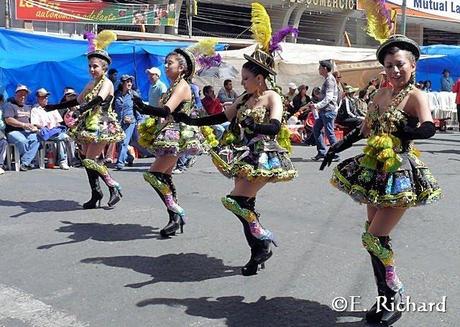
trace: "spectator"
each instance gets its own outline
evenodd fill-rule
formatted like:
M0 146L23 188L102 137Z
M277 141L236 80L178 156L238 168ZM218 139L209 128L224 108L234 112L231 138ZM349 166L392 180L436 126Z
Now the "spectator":
M459 132L460 130L460 77L453 86L451 90L452 92L456 93L456 99L457 115L457 119L459 126Z
M57 110L47 111L46 112L45 107L48 103L48 98L50 94L46 89L41 88L36 91L37 102L33 107L31 111L31 123L40 129L39 134L42 139L46 141L48 140L58 142L59 146L58 160L60 169L69 170L69 167L67 161L66 142L70 139L66 133L66 128L60 124L63 120L63 119Z
M112 82L116 91L117 87L118 88L119 81L118 80L118 71L116 69L112 68L108 70L108 77Z
M431 80L426 80L424 84L424 86L423 90L427 92L431 92L432 90L432 84Z
M295 83L292 82L288 84L288 89L289 87L288 93L284 95L285 100L286 104L290 104L293 100L297 93L297 87Z
M371 101L373 97L378 89L379 85L379 82L377 78L372 78L369 82L367 88L367 96L370 102L370 99Z
M333 67L331 60L320 60L318 70L320 75L324 77L325 79L321 89L321 101L315 104L310 102L310 109L318 111L318 119L316 119L313 130L318 152L316 156L311 159L316 161L321 160L325 157L326 149L323 138L323 126L324 128L328 139L331 146L337 142L334 132L334 122L337 115L338 89L336 81L331 72ZM336 155L333 160L338 162L339 158L338 155Z
M392 86L388 79L388 76L385 71L383 71L378 74L381 76L380 85L379 83L379 88L392 88Z
M148 94L148 104L151 106L159 106L161 97L166 93L167 89L166 85L160 80L161 75L161 71L156 67L152 67L145 71L151 84Z
M444 69L442 73L441 84L441 92L451 92L452 88L454 84L452 77L450 77L450 72L448 69Z
M3 94L0 94L0 175L4 174L5 173L4 168L4 163L6 156L6 149L8 144L5 133L5 124L3 120L3 112L4 98Z
M321 101L321 88L319 87L314 87L312 91L312 95L311 100L313 103L317 103Z
M291 113L294 114L292 115L297 114L299 119L302 120L306 119L306 118L308 114L307 109L308 111L308 105L311 101L311 98L307 95L308 87L309 86L304 85L300 85L298 88L298 94L293 98L292 103L292 109Z
M344 89L344 93L345 95L343 99L337 115L336 121L337 123L346 127L352 130L360 125L364 119L364 116L359 116L357 109L357 104L356 106L357 99L354 98L355 92L359 90L358 88L354 88L348 84Z
M206 85L203 89L204 98L202 100L203 106L205 110L209 116L218 114L224 111L223 107L219 100L217 99L213 88L211 85ZM231 122L226 122L221 124L216 125L212 125L217 139L220 140L230 123Z
M224 86L219 91L217 96L221 103L225 104L228 103L232 103L236 100L237 96L236 92L233 90L232 81L228 79L224 81Z
M57 109L59 113L63 116L64 121L64 125L69 128L73 128L77 124L78 120L79 112L78 113L79 105L73 106L69 108ZM72 166L76 167L80 167L82 165L80 153L80 149L81 145L78 145L73 139L69 139L70 146L72 155ZM63 95L61 99L60 103L68 102L77 99L78 95L74 88L68 86L64 88Z
M142 120L142 116L138 112L133 110L133 95L138 96L137 92L132 89L133 85L134 77L129 75L122 75L120 79L120 85L118 89L115 93L114 108L119 122L125 134L124 140L118 143L118 156L115 168L118 170L122 170L127 163L130 167L133 163L135 157L128 153L128 148L135 131L137 125Z
M367 95L367 90L365 89L361 89L358 94L358 97L356 103L356 109L359 116L365 117L367 113L368 106L366 97Z
M334 77L336 81L338 90L338 100L337 102L339 108L345 95L344 90L344 88L346 84L342 82L342 76L340 72L338 71L334 71L332 74Z
M25 104L26 97L28 96L29 92L28 88L24 85L19 84L16 89L14 98L4 106L4 113L7 137L9 143L15 144L20 154L21 163L20 168L21 171L26 171L32 168L31 164L36 155L40 145L36 133L38 130L30 121L31 107Z

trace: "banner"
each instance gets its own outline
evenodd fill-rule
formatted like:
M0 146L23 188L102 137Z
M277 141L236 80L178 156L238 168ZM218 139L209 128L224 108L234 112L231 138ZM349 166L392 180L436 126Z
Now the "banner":
M175 4L162 3L156 4L125 4L106 2L100 0L84 1L41 0L15 0L16 8L16 19L20 20L41 21L64 22L92 24L135 25L149 25L176 26L176 8Z
M460 22L460 4L458 0L442 0L438 1L434 0L406 0L406 14L409 16L447 21ZM401 14L402 0L386 0L388 8L397 10L399 15ZM360 5L361 1L358 1L358 9L362 9L364 8Z

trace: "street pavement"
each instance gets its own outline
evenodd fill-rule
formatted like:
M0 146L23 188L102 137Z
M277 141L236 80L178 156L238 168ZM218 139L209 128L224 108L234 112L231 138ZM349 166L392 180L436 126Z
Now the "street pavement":
M200 156L196 164L185 173L174 176L180 203L186 210L189 219L184 232L170 239L162 239L158 233L167 221L167 214L157 195L143 180L142 173L147 169L152 159L136 160L134 167L111 173L123 185L123 199L114 209L107 208L108 192L104 185L103 209L83 210L80 205L91 197L85 173L80 167L67 171L47 169L16 173L8 172L0 178L0 326L76 327L213 326L245 327L272 326L352 327L365 326L362 310L370 307L375 300L376 292L369 256L360 244L366 209L329 185L330 170L319 172L319 163L308 159L316 154L315 147L295 146L292 157L300 176L290 183L270 184L261 191L256 204L264 225L275 233L279 246L273 249L274 254L257 276L245 277L240 275L240 267L250 258L239 221L221 205L220 198L231 191L232 181L217 173L208 156ZM421 158L431 169L444 191L444 198L437 204L408 210L392 235L398 272L412 301L418 303L440 302L446 296L446 312L407 312L395 326L414 327L460 326L459 196L460 190L460 133L438 133L433 139L416 142L422 153ZM360 302L353 309L349 304L343 312L333 308L333 300L339 296L351 303L351 297ZM343 158L360 153L364 141L343 153Z

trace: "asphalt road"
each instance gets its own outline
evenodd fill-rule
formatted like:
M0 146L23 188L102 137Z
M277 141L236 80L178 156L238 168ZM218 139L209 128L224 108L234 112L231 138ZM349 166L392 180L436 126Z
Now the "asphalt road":
M58 326L133 327L154 326L309 326L316 327L339 326L365 326L362 310L371 306L376 294L369 256L360 245L366 209L332 187L328 182L331 171L318 172L319 164L308 159L316 153L314 147L295 147L293 157L300 176L292 182L268 185L258 196L256 205L264 225L275 233L279 244L264 270L251 277L240 276L240 268L250 257L238 220L221 205L220 198L231 190L233 182L217 173L208 157L202 155L188 172L174 176L181 205L186 209L189 219L185 232L170 239L160 239L159 232L168 217L155 192L142 180L151 159L138 160L134 167L112 174L123 186L123 200L113 209L83 210L80 205L90 197L84 169L73 168L69 171L53 170L35 170L20 173L8 172L0 178L0 326ZM398 272L413 302L440 302L446 295L446 312L407 312L395 327L460 326L460 266L459 255L460 133L437 134L433 139L417 142L423 161L427 163L443 188L444 197L438 204L409 210L392 235ZM333 298L343 297L350 302L353 295L359 303L353 311L349 305L343 313L333 309ZM361 152L363 142L342 154L347 157ZM105 187L104 206L109 198Z

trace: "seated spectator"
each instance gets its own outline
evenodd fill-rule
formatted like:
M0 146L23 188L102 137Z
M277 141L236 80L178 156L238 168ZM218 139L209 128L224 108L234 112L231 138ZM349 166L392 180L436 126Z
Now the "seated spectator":
M232 84L232 80L228 79L224 81L224 87L219 90L218 94L218 98L222 104L231 103L232 103L236 100L237 96L236 92L233 89Z
M45 88L41 88L36 91L37 102L33 107L31 111L31 123L40 129L38 135L39 133L40 138L46 141L54 141L59 143L59 151L57 160L59 164L60 169L66 170L70 169L67 163L67 157L66 142L70 139L66 132L67 129L61 123L63 119L57 110L54 110L47 112L44 107L48 104L48 98L50 94Z
M206 85L203 89L204 98L201 101L204 109L208 115L215 115L220 113L224 111L223 107L219 100L216 98L214 90L211 85ZM229 127L230 122L225 122L225 123L217 125L212 126L218 140L222 137L225 131Z
M365 117L367 113L368 106L366 97L367 95L367 90L365 89L361 89L360 91L359 89L358 97L356 101L356 110L358 115L362 117Z
M423 91L427 92L431 92L432 90L432 82L430 80L426 80L424 83L424 85L422 89Z
M24 103L29 93L28 88L24 85L19 84L16 89L14 98L5 105L3 114L5 119L7 139L9 143L15 144L19 152L21 161L20 170L22 171L26 171L32 168L32 162L36 155L40 145L37 136L38 128L30 123L31 107Z
M6 156L6 149L8 144L5 133L5 124L3 120L3 110L4 98L3 94L0 94L0 175L4 174L5 173L4 168L4 164Z
M450 75L450 71L448 69L444 69L442 73L441 82L441 87L440 91L443 92L451 92L452 88L454 84L454 81Z
M357 127L361 124L364 119L364 116L359 116L357 110L356 104L356 100L354 97L355 92L359 90L358 88L354 88L350 85L346 85L344 89L345 96L344 97L341 105L338 112L335 122L348 128L353 129Z
M288 84L288 89L289 87L288 93L284 95L286 105L290 104L293 100L297 93L297 88L296 84L291 82L291 83Z
M298 88L298 94L293 98L292 103L292 109L291 114L296 115L301 121L305 120L308 114L308 103L312 102L311 101L311 98L307 95L308 87L309 86L304 85L300 85Z
M314 87L312 91L311 101L314 103L319 103L317 102L321 101L321 91L320 87Z

